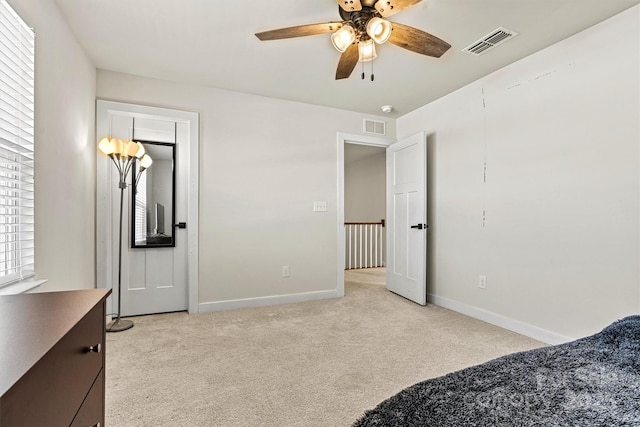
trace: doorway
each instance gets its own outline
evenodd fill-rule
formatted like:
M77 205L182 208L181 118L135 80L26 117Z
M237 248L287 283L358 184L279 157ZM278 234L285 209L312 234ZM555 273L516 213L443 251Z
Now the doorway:
M176 153L175 162L175 213L170 224L163 226L172 228L180 223L186 224L175 229L175 240L166 247L143 245L135 241L136 233L131 218L132 210L129 204L132 200L133 191L130 185L126 190L124 210L122 253L122 316L181 310L198 313L198 164L199 129L197 113L98 100L96 123L97 139L106 136L124 139L144 140L171 146ZM118 182L114 182L115 168L106 158L98 154L97 161L96 258L97 284L98 288L113 288L114 293L107 303L109 313L117 312L113 306L118 297L116 279L118 272L118 228L114 213L119 209ZM160 183L161 157L157 157L158 162L156 174ZM150 223L157 220L157 216L145 218ZM148 209L142 209L139 213L143 214ZM126 181L131 184L130 176Z
M345 224L345 270L375 268L384 267L386 251L385 245L386 191L386 151L385 147L345 143Z
M346 212L345 191L345 164L349 160L347 156L354 156L372 154L378 151L386 151L386 148L395 142L391 139L342 133L338 133L338 205L338 244L337 273L338 293L340 297L344 296L345 268L345 262L347 255L345 227ZM348 146L352 148L358 146L363 150L349 150ZM377 221L385 217L383 216L377 219Z

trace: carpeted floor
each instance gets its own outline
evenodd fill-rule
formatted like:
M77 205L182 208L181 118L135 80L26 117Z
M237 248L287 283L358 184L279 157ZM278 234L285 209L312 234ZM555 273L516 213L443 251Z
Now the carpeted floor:
M137 317L134 328L125 332L107 335L106 400L106 426L113 427L158 426L277 426L324 427L349 426L367 410L410 385L510 353L543 346L540 342L432 305L421 307L387 291L384 286L384 268L345 272L345 298L279 306L194 315L179 313Z

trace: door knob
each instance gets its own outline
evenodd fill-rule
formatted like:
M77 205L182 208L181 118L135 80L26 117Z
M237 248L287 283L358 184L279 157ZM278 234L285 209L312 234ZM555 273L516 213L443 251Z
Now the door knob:
M427 225L425 224L419 224L411 226L412 229L426 229L427 227Z

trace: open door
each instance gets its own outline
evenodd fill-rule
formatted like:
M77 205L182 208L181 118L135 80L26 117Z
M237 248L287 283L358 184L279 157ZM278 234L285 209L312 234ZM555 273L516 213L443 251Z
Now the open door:
M426 134L422 132L391 145L387 150L387 288L393 292L422 305L426 305L426 252L427 248L426 241L427 234L426 213Z

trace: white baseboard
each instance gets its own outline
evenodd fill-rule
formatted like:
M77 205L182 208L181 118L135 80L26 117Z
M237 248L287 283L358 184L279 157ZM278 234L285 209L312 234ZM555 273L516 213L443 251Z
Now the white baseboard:
M295 294L271 296L243 299L220 301L199 303L199 313L203 313L243 308L270 306L319 300L325 299L338 298L341 296L335 288L334 290L311 292Z
M565 343L574 340L575 338L568 337L513 319L467 304L447 298L429 294L428 301L434 304L486 322L552 345Z

